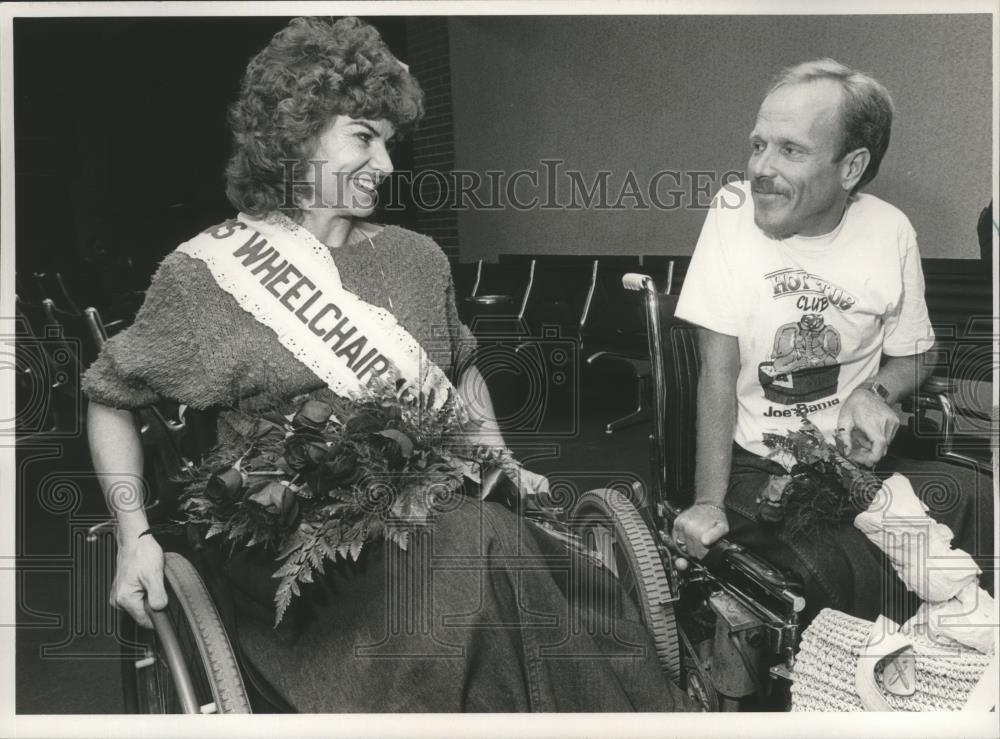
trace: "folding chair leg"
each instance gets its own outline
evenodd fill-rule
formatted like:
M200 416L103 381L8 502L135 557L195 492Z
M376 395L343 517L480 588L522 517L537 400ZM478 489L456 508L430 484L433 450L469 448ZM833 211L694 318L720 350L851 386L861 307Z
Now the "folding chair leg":
M637 403L636 407L633 411L622 417L614 420L608 423L605 428L605 433L610 434L641 423L652 420L652 410L645 406L645 402L649 385L649 378L642 376L637 378Z
M610 422L606 426L605 433L610 434L652 419L652 413L650 409L646 408L637 408L634 411L620 418Z

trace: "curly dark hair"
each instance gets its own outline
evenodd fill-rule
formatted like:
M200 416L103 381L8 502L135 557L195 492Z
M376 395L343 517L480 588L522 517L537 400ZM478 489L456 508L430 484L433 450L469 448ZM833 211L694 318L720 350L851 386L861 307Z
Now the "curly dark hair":
M304 162L314 153L320 135L337 115L391 122L400 137L411 131L423 114L423 93L416 80L391 53L375 28L356 18L299 17L282 30L249 63L242 82L240 96L228 112L234 139L234 152L226 168L227 196L236 209L258 218L279 209L296 219L301 209L287 206L305 194L299 188L286 199L285 186L285 161Z

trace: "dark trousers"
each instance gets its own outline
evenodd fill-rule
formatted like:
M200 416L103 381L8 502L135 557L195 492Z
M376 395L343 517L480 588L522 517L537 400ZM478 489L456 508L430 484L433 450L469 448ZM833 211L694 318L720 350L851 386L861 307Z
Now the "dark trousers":
M822 608L829 607L872 621L881 613L899 622L909 618L920 602L908 592L880 550L849 522L835 527L825 536L791 539L780 526L759 521L756 499L771 474L785 474L782 467L734 445L732 469L726 503L730 532L726 538L747 547L774 565L794 572L803 581L807 605L801 620L807 625ZM885 457L875 471L883 479L896 472L906 475L918 496L928 507L928 516L952 529L954 535L952 546L966 551L974 557L982 570L981 585L992 593L994 562L993 514L994 498L992 478L973 467L942 462Z
M279 627L273 629L274 555L239 554L225 565L235 604L235 629L242 654L293 709L304 712L686 711L687 699L661 672L651 638L627 598L595 596L586 584L602 582L601 572L586 572L589 560L568 558L565 549L544 540L520 517L498 504L461 499L457 508L438 516L434 527L411 537L406 552L386 543L367 546L358 562L327 566L327 575L295 601Z

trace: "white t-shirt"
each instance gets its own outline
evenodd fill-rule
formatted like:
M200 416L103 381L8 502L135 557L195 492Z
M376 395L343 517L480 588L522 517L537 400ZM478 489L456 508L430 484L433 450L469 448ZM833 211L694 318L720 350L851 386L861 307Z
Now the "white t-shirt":
M934 340L924 297L924 281L914 229L902 211L872 195L862 193L851 199L839 225L828 235L771 239L756 226L748 182L727 184L715 197L702 230L678 301L677 316L698 325L739 339L740 362L734 440L747 450L764 457L768 452L762 441L764 432L780 433L800 427L800 410L832 440L841 404L858 384L877 373L881 355L906 356L927 352Z

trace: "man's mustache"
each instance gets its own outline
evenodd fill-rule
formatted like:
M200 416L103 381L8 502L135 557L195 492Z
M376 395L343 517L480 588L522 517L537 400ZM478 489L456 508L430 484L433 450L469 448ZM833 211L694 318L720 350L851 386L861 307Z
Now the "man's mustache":
M765 195L770 195L775 194L784 195L785 193L776 187L773 180L765 178L756 178L752 180L751 185L752 192Z

